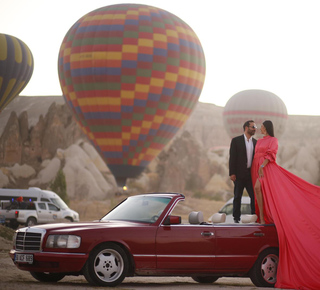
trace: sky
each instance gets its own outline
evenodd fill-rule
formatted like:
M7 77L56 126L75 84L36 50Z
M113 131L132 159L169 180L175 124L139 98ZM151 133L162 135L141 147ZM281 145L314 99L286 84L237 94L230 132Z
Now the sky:
M320 115L320 1L316 0L165 0L134 1L88 0L57 0L53 1L39 0L0 0L0 33L10 34L24 41L32 52L35 64L32 78L20 95L27 96L62 95L58 77L57 63L60 46L65 35L71 26L80 18L93 10L109 5L123 3L135 3L146 4L167 10L182 19L194 30L201 42L206 57L206 80L199 101L223 107L232 96L241 91L251 89L265 90L274 93L284 101L289 115Z

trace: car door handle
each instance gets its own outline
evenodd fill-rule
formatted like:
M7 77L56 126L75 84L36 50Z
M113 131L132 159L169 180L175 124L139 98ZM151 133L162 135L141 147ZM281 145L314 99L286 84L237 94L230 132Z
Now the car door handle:
M202 232L201 235L204 236L212 236L215 234L212 232Z
M254 233L254 236L258 236L261 237L266 235L263 233Z

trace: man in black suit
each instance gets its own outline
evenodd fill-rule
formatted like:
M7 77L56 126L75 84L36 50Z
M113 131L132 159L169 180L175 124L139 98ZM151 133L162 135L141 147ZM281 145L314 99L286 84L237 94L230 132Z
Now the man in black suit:
M234 183L234 191L233 212L234 222L239 224L241 213L241 201L243 193L245 187L251 200L250 207L251 205L251 213L254 214L255 212L255 204L254 193L251 176L251 166L254 154L254 151L257 140L252 137L255 133L257 127L253 120L250 120L245 122L243 126L244 134L239 136L232 139L230 147L229 170L229 174L230 178Z

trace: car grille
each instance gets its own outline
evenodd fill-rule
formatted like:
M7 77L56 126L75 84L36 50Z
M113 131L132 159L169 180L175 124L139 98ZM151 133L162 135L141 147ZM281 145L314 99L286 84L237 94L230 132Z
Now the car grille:
M17 251L28 251L39 252L41 251L42 233L40 232L20 231L18 231L16 235L15 245Z

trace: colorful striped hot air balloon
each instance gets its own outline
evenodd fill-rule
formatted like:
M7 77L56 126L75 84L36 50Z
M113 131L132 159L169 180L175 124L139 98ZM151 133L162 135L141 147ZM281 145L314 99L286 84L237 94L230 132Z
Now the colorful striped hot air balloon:
M22 91L29 81L32 75L34 66L33 57L31 52L27 45L23 42L17 38L9 35L4 34L0 34L0 113L6 105Z
M275 132L275 136L279 138L284 133L288 116L286 107L283 101L276 95L268 91L252 89L239 92L230 98L224 108L223 115L223 122L228 134L231 138L243 134L243 124L249 120L254 120L258 127L255 138L261 138L260 127L265 120L271 120L273 123Z
M61 87L66 101L72 110L82 128L104 159L120 185L124 185L126 178L137 177L158 154L185 122L196 105L202 89L205 77L205 62L203 50L197 36L187 24L171 13L154 7L136 4L123 4L104 7L91 12L84 16L73 25L66 35L60 49L58 67Z

